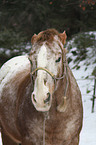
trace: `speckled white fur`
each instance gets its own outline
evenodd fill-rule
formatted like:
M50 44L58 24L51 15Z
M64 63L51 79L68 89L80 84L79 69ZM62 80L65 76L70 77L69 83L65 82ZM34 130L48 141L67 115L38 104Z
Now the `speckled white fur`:
M26 55L22 56L18 56L13 58L8 61L1 67L0 72L0 93L1 93L3 88L16 74L21 71L24 70L28 69L28 65L30 65L30 63L28 59L28 56Z

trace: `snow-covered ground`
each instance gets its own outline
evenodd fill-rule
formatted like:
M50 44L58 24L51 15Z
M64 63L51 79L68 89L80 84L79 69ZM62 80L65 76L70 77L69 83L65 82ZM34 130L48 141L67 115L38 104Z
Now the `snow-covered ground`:
M77 81L81 91L82 95L83 104L84 112L83 126L80 137L80 141L79 145L96 145L96 100L95 103L94 113L91 113L92 109L92 102L91 100L93 93L94 80L93 80L91 75L93 70L96 66L96 64L94 63L93 63L96 58L96 57L90 56L90 66L89 64L86 69L86 63L87 61L88 63L89 59L88 57L87 59L82 61L79 63L80 69L76 70L77 69L72 69L73 68L75 64L73 62L76 56L73 56L71 52L72 51L77 49L75 48L73 48L67 56L67 57L71 57L73 61L69 63L70 68L71 68L74 75ZM88 48L87 56L88 55L92 55L92 49ZM2 145L2 142L0 137L0 145ZM88 94L87 92L86 94L87 90L91 91ZM86 77L89 76L89 78ZM96 36L96 33L95 34Z
M95 103L94 113L91 113L92 109L92 103L91 99L93 94L93 90L94 80L86 80L80 79L83 74L84 74L84 71L81 66L81 70L74 70L73 73L74 75L77 79L78 84L80 88L82 94L83 106L84 111L83 116L84 116L83 121L83 126L80 137L80 141L79 145L96 145L96 105ZM87 94L86 92L87 88L88 88L90 87L92 91L91 92ZM88 73L87 71L86 73Z
M94 113L90 113L92 112L92 100L91 102L92 98L94 85L94 80L92 74L93 71L96 66L96 63L94 63L96 59L96 53L94 54L91 52L93 51L92 48L87 48L88 52L87 53L87 58L79 63L80 69L72 69L76 64L75 62L75 64L73 63L76 58L76 56L73 56L73 54L71 52L76 50L75 46L70 52L67 56L72 58L72 60L69 64L70 68L71 68L74 75L77 81L81 91L83 104L84 113L83 114L84 118L83 119L83 126L80 136L80 141L79 145L96 145L96 99L95 102ZM96 38L96 32L94 34L95 36L95 40ZM89 63L90 63L90 65L86 65ZM86 92L89 91L89 93Z
M0 136L0 145L2 145L1 133Z

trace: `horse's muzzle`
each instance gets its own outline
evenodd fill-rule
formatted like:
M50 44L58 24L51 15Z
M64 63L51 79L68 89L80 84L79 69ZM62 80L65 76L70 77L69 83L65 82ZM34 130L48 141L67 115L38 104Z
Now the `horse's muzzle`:
M51 95L48 91L46 99L44 99L44 100L40 102L37 100L36 101L36 97L34 93L32 95L32 102L37 111L43 111L41 112L49 111L49 110L51 106L52 98L51 100Z

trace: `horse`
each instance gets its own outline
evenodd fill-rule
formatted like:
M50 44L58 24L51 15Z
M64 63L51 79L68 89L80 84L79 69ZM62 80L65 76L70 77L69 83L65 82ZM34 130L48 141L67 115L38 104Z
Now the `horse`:
M3 145L62 145L78 145L79 143L80 132L82 128L83 113L82 100L81 93L77 83L68 65L66 55L67 51L64 47L65 42L67 37L65 31L61 33L54 29L48 29L44 31L41 31L38 35L34 34L31 40L32 44L32 48L29 53L25 55L17 56L9 60L1 67L0 72L0 125L2 137Z

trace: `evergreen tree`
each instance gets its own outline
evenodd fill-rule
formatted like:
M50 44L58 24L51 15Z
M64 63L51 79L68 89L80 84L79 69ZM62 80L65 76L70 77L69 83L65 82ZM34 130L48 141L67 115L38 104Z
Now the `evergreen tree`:
M5 55L7 50L11 50L13 53L13 49L17 49L20 53L18 53L18 56L22 51L24 46L28 41L31 42L31 38L34 33L38 34L41 31L50 28L56 28L59 32L63 32L65 29L69 39L73 34L74 34L85 31L96 30L96 2L93 0L76 0L78 1L72 0L22 0L24 1L16 0L1 0L0 3L0 49L4 47L4 51L3 54ZM11 56L17 55L17 53L13 54ZM1 54L0 58L3 55ZM18 46L18 47L15 46L19 45ZM2 52L1 50L0 53Z

